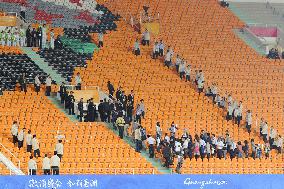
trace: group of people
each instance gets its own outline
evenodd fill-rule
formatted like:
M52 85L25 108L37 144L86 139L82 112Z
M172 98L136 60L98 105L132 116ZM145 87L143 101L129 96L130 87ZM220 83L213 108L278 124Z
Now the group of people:
M25 92L26 94L27 90L27 87L28 83L26 78L26 74L24 73L22 73L22 74L18 80L18 81L20 85L21 91ZM41 78L39 74L37 74L34 79L34 89L37 94L40 92L41 86L43 82L43 78ZM46 96L50 96L51 95L51 91L52 79L50 75L48 75L45 80L45 94Z
M23 28L23 26L17 27L7 27L3 30L0 33L0 41L2 46L18 46L25 47L23 46L31 47L35 47L44 48L48 47L47 42L47 37L48 29L46 25L45 24L42 26L37 27L39 28L33 28L30 26L26 29ZM49 47L53 49L54 47L55 41L55 37L53 29L51 29L49 33L50 34Z
M21 26L20 28L18 27L7 27L3 30L0 33L0 41L2 46L22 46L20 47L26 46L26 33L25 29Z
M36 160L34 160L34 156L37 160L40 156L41 158L40 149L40 143L35 134L32 135L30 129L26 134L26 129L25 127L21 128L20 127L17 121L14 121L11 127L12 143L13 141L14 146L19 148L19 150L24 147L24 142L25 140L26 147L26 151L30 153L30 159L28 162L29 175L36 175L38 169ZM64 149L62 142L62 137L57 137L58 141L56 145L55 144L54 156L53 156L49 159L47 153L43 159L42 167L44 174L51 174L50 169L54 175L59 174L59 170L60 162L62 158Z
M272 59L280 59L280 56L278 50L275 48L271 48L273 49L270 49L267 55L267 58ZM284 53L284 51L282 54L283 57Z
M40 49L45 48L48 46L47 43L47 35L48 29L46 25L44 23L43 26L39 26L38 28L33 28L30 26L29 25L26 31L26 43L27 47L39 47ZM50 33L50 37L49 46L50 48L54 49L55 39L54 33L53 29L51 29L49 35Z

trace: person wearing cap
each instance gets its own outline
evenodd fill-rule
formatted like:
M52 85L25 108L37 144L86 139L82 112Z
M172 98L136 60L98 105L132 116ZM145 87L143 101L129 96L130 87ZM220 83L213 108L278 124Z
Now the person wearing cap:
M149 154L150 154L149 158L154 158L154 145L156 141L151 135L148 135L147 142L149 145Z

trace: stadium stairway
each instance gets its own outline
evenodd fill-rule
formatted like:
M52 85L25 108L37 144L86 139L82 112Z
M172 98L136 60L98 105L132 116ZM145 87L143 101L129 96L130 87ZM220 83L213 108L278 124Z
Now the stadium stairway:
M265 46L264 45L262 46L258 45L251 37L247 35L243 32L240 32L239 29L234 29L234 33L248 45L254 49L255 49L256 53L257 52L261 55L265 56L266 54L265 50Z
M22 51L30 57L45 73L50 74L51 78L55 81L56 81L57 84L61 84L62 82L66 82L64 78L55 71L51 68L53 67L48 66L48 63L43 60L45 59L41 58L38 54L36 54L31 47L21 47Z

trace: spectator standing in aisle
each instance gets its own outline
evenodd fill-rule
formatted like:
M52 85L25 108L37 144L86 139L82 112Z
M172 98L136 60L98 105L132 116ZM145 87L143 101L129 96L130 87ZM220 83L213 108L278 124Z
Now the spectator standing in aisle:
M50 160L51 170L53 175L59 175L60 159L57 155L57 153L58 152L54 151L54 155L52 156Z
M27 147L27 152L30 152L31 154L32 150L32 139L31 130L28 130L28 134L27 134L25 139Z
M260 121L260 127L259 125L260 132L260 136L263 137L262 134L262 130L263 126L265 123L265 121L263 117L262 117Z
M82 122L84 113L84 106L83 99L82 97L78 103L79 117L79 121Z
M162 40L160 40L159 45L159 55L160 57L164 56L164 44Z
M64 147L62 143L62 140L58 140L58 142L55 146L55 151L57 152L57 156L60 158L60 162L61 160L63 155Z
M33 156L30 156L30 160L28 162L29 175L36 175L37 168L37 164L35 160L34 161Z
M177 53L175 65L177 73L179 73L179 67L182 61L182 60L178 54Z
M100 32L98 35L98 39L99 43L98 41L98 45L99 49L101 47L103 47L103 32Z
M13 144L14 144L15 147L16 145L17 141L18 137L17 139L18 134L18 130L19 126L17 121L14 121L11 128L12 140Z
M191 69L190 65L187 65L187 66L185 70L186 82L190 81Z
M251 133L252 118L252 114L251 110L249 110L247 111L246 120L246 127L249 134Z
M153 59L157 59L159 55L159 46L158 42L155 42L154 46L153 47L153 56L152 54Z
M264 141L268 140L267 139L268 133L268 125L266 121L265 122L262 127L262 136Z
M18 147L19 149L23 147L24 136L25 130L27 128L22 128L18 134L17 138L18 140Z
M78 72L75 78L75 82L76 88L75 86L76 90L81 90L81 86L82 80L79 72Z
M167 50L165 57L164 63L166 67L167 66L169 68L171 64L171 54L169 50Z
M150 154L149 158L154 158L154 145L156 141L151 135L148 135L147 142L149 145L149 154Z
M134 44L134 53L136 56L140 55L140 45L138 40L137 38Z
M157 122L156 125L156 136L157 138L161 138L162 136L162 129L160 125L160 122Z
M41 50L42 48L42 36L43 38L42 32L42 28L40 27L39 26L36 32L36 39L37 45L36 46L40 48Z
M50 48L53 49L54 49L55 39L54 31L55 30L51 29L50 34Z
M256 156L256 149L257 147L254 141L254 139L251 139L251 148L252 152L251 156L254 160Z
M25 35L26 37L25 31L22 25L21 26L21 27L19 31L20 42L20 46L23 47L26 45L26 39Z
M114 93L115 91L114 87L111 83L110 81L107 82L107 86L109 93L109 98L113 98Z
M42 47L43 49L46 48L47 34L47 29L45 24L44 23L42 29L41 27L42 33Z
M26 31L26 37L27 43L27 47L31 47L33 42L31 41L33 41L32 39L32 35L31 31L32 33L31 26L29 25Z
M218 138L216 146L217 150L217 157L220 159L222 159L223 154L223 150L224 144L221 138Z
M184 77L185 75L186 64L185 66L185 64L183 60L182 60L180 64L179 65L179 69L178 69L181 81Z
M45 82L46 84L46 96L50 96L51 90L52 79L51 79L50 75L48 75Z
M134 134L135 144L136 144L135 151L139 153L140 153L142 145L141 136L141 126L139 125L135 130Z
M145 45L149 46L150 44L150 32L146 29L144 33L143 34L143 38L145 42Z
M63 104L65 100L66 92L67 94L67 89L64 82L62 82L60 86L60 90L59 90L61 102L61 104Z
M271 126L269 136L269 143L272 148L276 135L277 137L277 133L273 126Z
M122 140L123 138L125 123L125 121L122 115L121 115L117 118L116 123L117 127L118 126L119 131L119 135Z
M40 88L41 83L39 78L39 74L37 74L35 78L34 84L35 88L35 93L36 91L38 95L38 92L39 94Z
M90 122L94 122L96 118L96 107L93 102L93 98L91 98L88 105L88 106L87 110L88 109L87 113L88 111L88 115L87 118L88 116L88 121Z
M68 106L69 110L69 115L75 115L74 108L75 98L73 94L75 93L72 91L70 91L70 93L68 97L69 101L69 108Z
M164 167L170 168L169 167L171 163L171 155L172 157L171 149L169 145L169 144L166 143L162 151L163 156L165 160L165 162Z
M42 157L40 156L39 141L37 139L35 133L33 136L32 143L32 147L34 151L34 157Z
M50 175L50 159L49 159L47 154L45 154L45 158L44 156L42 163L42 168L45 176L46 175Z
M275 145L278 152L280 154L282 150L283 146L283 137L282 139L281 135L278 135Z
M23 74L20 76L19 82L21 87L21 91L24 91L26 94L27 90L27 83L25 75L25 73L21 73Z

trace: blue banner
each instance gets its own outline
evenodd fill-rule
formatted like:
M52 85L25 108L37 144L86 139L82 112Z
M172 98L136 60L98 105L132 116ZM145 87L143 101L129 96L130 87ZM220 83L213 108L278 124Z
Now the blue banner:
M270 174L268 175L76 175L42 176L0 176L0 189L44 189L46 188L51 189L79 189L86 188L109 189L284 189L284 175L274 175Z

